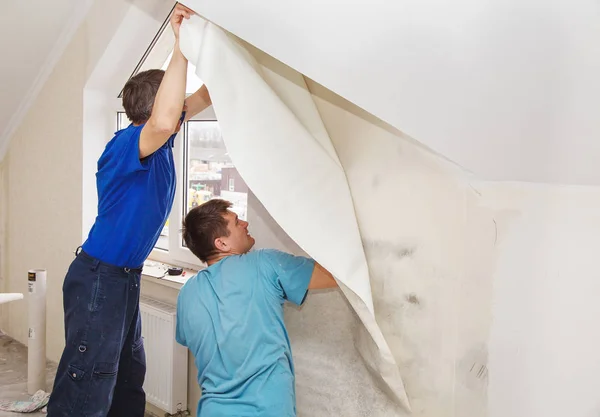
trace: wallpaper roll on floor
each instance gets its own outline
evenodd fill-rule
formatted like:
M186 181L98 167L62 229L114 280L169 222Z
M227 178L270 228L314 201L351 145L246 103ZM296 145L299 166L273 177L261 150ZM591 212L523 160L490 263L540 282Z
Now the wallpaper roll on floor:
M41 390L46 390L46 270L42 269L33 269L28 271L28 320L29 324L28 339L28 374L27 387L28 393L32 395Z

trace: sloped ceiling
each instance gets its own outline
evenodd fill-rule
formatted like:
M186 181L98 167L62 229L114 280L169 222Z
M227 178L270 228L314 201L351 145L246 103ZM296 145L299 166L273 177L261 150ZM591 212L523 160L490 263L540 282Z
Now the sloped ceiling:
M600 185L600 81L600 3L594 0L581 0L575 6L567 0L458 0L451 2L436 0L364 0L349 2L325 0L184 0L186 4L200 14L406 133L432 149L485 179Z
M0 5L0 49L2 56L0 63L0 77L2 88L0 98L0 161L3 157L10 137L17 127L46 80L88 8L92 0L54 0L50 2L45 0L24 1L18 0L3 0Z

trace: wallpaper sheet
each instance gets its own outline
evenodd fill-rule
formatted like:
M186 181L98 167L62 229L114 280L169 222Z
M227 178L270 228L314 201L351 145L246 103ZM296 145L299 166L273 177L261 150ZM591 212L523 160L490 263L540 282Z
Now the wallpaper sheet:
M180 47L208 87L229 154L247 184L279 226L308 254L330 271L338 281L346 299L320 294L303 309L313 305L323 313L317 316L306 311L292 312L292 317L306 314L307 320L298 329L323 329L319 343L294 350L294 355L318 357L334 349L349 359L337 368L323 366L297 372L304 377L298 387L299 415L333 415L323 411L335 404L336 413L352 416L485 416L487 404L487 343L490 319L492 256L497 231L490 210L480 207L478 191L470 186L464 173L409 138L311 80L209 22L195 16L182 26ZM336 386L335 394L314 397L316 392L327 391L327 386ZM361 355L359 365L352 360L354 351ZM322 322L331 316L329 332ZM292 339L302 340L290 330Z

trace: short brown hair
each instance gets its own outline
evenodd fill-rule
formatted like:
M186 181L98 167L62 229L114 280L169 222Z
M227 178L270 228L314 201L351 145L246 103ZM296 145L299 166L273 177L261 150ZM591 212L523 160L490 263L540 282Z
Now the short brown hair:
M230 202L220 199L212 199L189 211L183 222L182 236L189 250L202 261L207 262L210 257L216 252L216 248L214 244L216 238L229 236L229 232L227 226L227 221L224 216L232 205Z
M155 69L151 69L137 74L131 78L125 85L123 91L122 102L127 116L133 124L142 124L148 121L150 117L156 95L165 73L163 70Z

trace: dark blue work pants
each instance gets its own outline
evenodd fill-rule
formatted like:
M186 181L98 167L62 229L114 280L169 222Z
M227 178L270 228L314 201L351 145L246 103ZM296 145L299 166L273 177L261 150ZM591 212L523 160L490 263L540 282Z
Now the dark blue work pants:
M121 268L104 263L81 251L69 267L63 286L63 296L66 346L62 355L48 406L48 417L143 417L145 408L145 394L142 387L146 370L145 355L141 330L139 305L141 269Z

